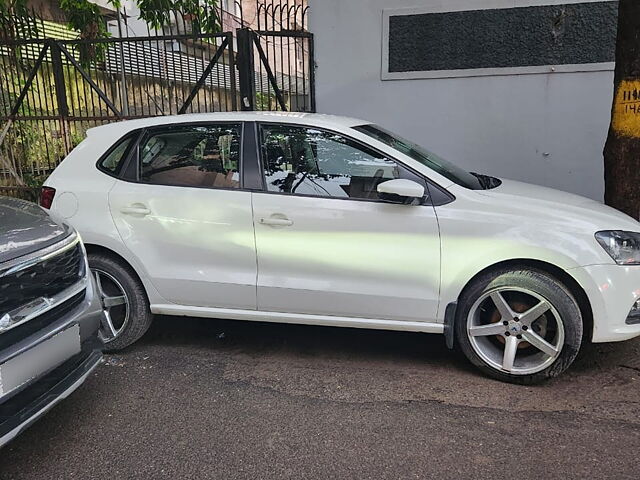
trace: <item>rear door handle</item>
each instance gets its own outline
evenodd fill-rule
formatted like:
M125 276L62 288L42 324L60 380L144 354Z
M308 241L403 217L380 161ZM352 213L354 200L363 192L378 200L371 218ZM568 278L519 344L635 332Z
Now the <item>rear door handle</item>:
M148 208L143 205L139 204L135 204L133 205L120 208L121 213L129 215L134 215L145 216L150 214L152 212Z
M280 217L270 217L268 218L260 218L259 222L264 225L271 226L292 226L294 222L285 217L284 218Z

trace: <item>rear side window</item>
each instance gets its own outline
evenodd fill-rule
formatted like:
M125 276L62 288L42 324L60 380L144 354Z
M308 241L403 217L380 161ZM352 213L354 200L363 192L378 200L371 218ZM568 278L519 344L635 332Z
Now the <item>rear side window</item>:
M98 165L105 172L118 176L120 174L130 146L134 140L135 136L128 136L116 143Z
M239 179L240 137L241 126L237 124L225 125L179 127L152 132L140 147L140 180L145 183L164 185L186 186L235 189L240 187Z

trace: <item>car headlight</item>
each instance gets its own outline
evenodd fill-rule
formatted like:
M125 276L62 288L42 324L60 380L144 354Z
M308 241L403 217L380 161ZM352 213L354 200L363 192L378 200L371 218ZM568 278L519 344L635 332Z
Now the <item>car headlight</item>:
M640 233L614 230L616 231L600 231L595 234L595 238L605 250L614 260L617 264L624 265L640 265Z

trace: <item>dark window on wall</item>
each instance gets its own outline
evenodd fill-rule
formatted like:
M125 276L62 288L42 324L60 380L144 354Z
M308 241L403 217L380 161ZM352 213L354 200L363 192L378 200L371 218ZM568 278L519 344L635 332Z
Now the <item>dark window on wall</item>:
M594 2L512 8L476 10L440 13L390 14L388 26L388 73L469 69L600 63L614 61L617 21L617 2L613 1Z
M172 128L151 133L140 147L140 178L142 182L154 184L219 188L239 188L240 125L217 125L213 126L196 126Z
M385 181L398 178L407 178L424 184L423 180L398 163L371 149L338 134L312 128L282 125L266 125L261 128L261 141L264 173L268 191L289 194L310 195L324 197L378 200L377 185Z

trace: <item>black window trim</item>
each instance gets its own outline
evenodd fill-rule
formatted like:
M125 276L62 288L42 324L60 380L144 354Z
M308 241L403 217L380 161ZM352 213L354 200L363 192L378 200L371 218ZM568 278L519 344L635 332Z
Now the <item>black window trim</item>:
M255 121L245 121L243 133L243 149L242 160L243 170L242 172L243 186L244 191L259 192L263 192L265 185L262 164L260 153L261 149L260 144L259 131L259 127Z
M330 197L318 195L269 191L267 187L267 182L265 177L262 147L262 130L263 126L271 125L312 129L338 135L364 148L371 150L387 159L394 161L425 182L425 190L427 191L428 199L422 198L418 206L440 206L448 204L454 201L457 198L446 189L413 168L409 166L394 156L388 154L371 145L342 132L328 128L305 124L282 122L261 121L256 123L257 142L256 146L258 159L260 167L261 179L263 187L260 193L264 193L277 195L296 196L308 198L344 200L390 204L391 202L379 199L368 199L345 197ZM436 188L448 198L448 201L433 203L432 200L431 188Z
M171 123L166 123L139 128L131 131L124 135L110 147L108 151L98 160L97 165L98 169L121 181L144 185L152 185L160 187L169 187L192 188L213 190L236 191L245 191L243 184L243 171L244 165L243 158L243 154L245 126L246 121L240 120L222 120L220 121L206 121ZM140 181L140 147L151 135L159 131L164 131L183 128L202 126L214 126L216 125L235 125L239 126L239 166L238 170L239 178L239 188L234 188L230 187L204 186L177 184L159 184ZM115 148L129 135L133 136L137 134L137 139L128 148L123 166L118 175L113 175L104 169L100 168L100 164L109 153Z
M133 182L137 183L138 180L137 175L138 170L137 167L139 151L141 143L145 137L147 129L143 128L138 130L138 136L135 143L133 147L129 153L122 175L120 179L126 181Z

